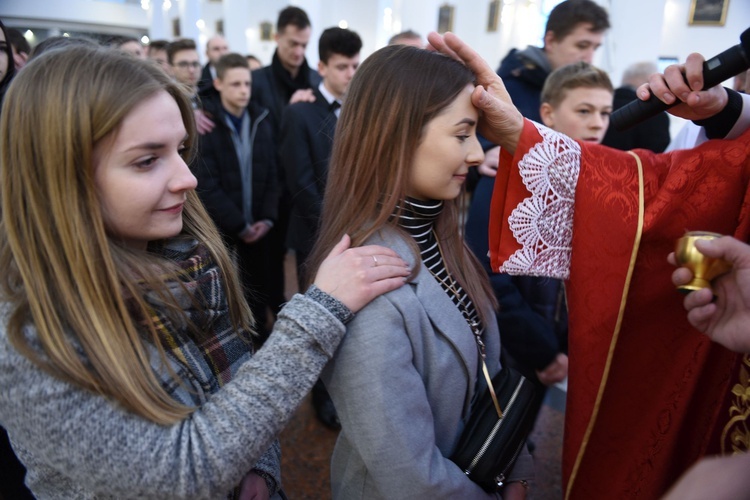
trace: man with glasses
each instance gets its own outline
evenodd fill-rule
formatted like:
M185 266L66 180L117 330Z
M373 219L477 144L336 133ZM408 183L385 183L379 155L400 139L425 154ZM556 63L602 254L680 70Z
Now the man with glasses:
M203 112L201 104L197 94L198 90L198 84L201 73L201 66L198 53L195 42L190 39L178 39L168 45L167 50L168 63L171 67L174 78L189 89L195 113L197 130L201 135L209 132L213 129L214 125L213 121Z

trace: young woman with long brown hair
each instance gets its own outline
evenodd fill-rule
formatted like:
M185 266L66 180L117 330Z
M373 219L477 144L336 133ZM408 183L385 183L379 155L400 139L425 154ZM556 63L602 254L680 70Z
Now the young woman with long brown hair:
M400 286L409 271L393 251L380 247L349 249L345 236L324 261L310 290L287 303L263 349L251 358L252 317L220 237L194 192L196 181L188 167L196 137L189 97L157 66L110 49L71 47L49 51L27 65L10 87L0 121L0 176L2 203L0 254L2 304L0 308L0 420L28 471L27 483L37 497L218 498L238 487L242 498L274 496L280 487L278 445L273 441L334 351L351 315L375 296ZM372 258L385 262L385 267L371 268Z
M343 234L351 234L353 245L375 244L391 247L415 269L408 285L375 299L348 325L348 334L323 375L343 425L332 459L333 498L497 498L477 486L450 458L468 416L474 396L486 386L481 375L481 355L485 356L491 376L500 370L500 341L492 296L486 275L465 245L460 233L460 197L468 168L480 164L484 156L475 134L478 115L469 98L474 89L472 73L458 62L438 54L407 46L387 46L367 58L352 80L337 127L330 165L318 244L311 257L314 270ZM530 456L525 452L508 478L503 498L523 498L526 492L522 482L531 476ZM383 265L376 257L373 268Z

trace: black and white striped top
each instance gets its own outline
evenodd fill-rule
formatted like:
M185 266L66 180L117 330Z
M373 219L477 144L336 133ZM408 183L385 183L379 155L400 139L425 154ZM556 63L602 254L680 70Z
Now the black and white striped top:
M457 307L471 327L479 342L482 329L481 322L476 309L465 290L459 284L448 272L445 266L434 230L434 222L443 209L443 202L439 200L435 201L422 201L407 197L404 201L398 224L412 236L418 245L422 260L426 266Z

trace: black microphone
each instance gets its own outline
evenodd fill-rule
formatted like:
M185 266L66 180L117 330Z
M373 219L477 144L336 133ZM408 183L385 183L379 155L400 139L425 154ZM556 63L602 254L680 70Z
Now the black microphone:
M740 44L732 47L703 63L703 76L704 82L703 89L709 89L738 74L750 69L750 27L740 35ZM670 106L654 96L652 91L651 96L647 101L636 99L613 112L610 118L610 125L621 132L682 102L678 99Z

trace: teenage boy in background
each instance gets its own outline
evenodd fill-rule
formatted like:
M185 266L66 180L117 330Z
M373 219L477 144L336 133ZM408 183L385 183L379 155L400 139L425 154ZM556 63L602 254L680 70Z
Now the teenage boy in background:
M200 137L200 157L194 169L198 182L197 192L228 244L235 249L241 278L256 322L256 329L264 339L269 330L267 323L269 249L267 236L277 216L278 202L278 183L275 139L268 117L269 111L251 102L251 74L247 60L243 55L231 53L220 58L216 65L217 77L213 82L220 98L206 102L207 110L215 117L216 126L212 131Z

